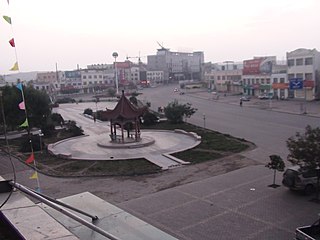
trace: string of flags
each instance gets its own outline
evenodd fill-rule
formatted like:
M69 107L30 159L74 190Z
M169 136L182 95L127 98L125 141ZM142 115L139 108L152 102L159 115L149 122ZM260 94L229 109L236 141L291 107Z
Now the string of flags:
M38 175L35 158L33 150L32 141L30 137L31 154L25 161L26 164L33 164L34 166L35 171L33 173L29 178L32 179L36 179L37 181L37 186L35 190L39 192L40 192L40 184L39 180ZM29 125L27 112L24 95L22 83L19 83L15 86L20 90L22 98L22 102L19 103L18 106L20 110L24 110L25 114L25 118L24 122L19 126L22 128L29 128ZM12 48L14 48L15 52L15 56L16 60L12 67L11 66L10 71L19 71L19 67L17 54L16 45L14 37L11 37L11 38L8 42ZM12 20L10 16L4 15L3 14L3 19L9 24L11 25L11 31L13 36L14 36L13 31ZM7 0L8 5L10 4L10 0ZM30 133L30 128L29 131Z
M40 182L38 176L36 163L33 149L32 142L31 138L30 137L31 154L25 161L26 164L33 164L34 166L35 171L33 173L29 178L32 179L36 179L38 187L37 185L36 191L40 192ZM22 83L18 83L16 86L20 91L21 92L22 100L23 101L18 104L20 110L24 110L25 112L25 117L26 115L25 121L19 126L22 127L28 128L29 127L27 111L25 104L25 100L24 96L23 87Z
M19 71L19 67L17 53L15 41L13 36L9 41L8 41L12 48L13 47L15 50L15 56L16 60L12 67L11 66L10 71ZM11 27L12 35L14 35L13 33L12 20L10 16L4 15L3 14L3 18L9 25L10 23ZM9 0L8 0L7 0L8 6L10 2Z

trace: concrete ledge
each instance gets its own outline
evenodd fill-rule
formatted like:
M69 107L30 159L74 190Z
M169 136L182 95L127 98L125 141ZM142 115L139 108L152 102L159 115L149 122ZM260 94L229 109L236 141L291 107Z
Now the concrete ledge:
M183 165L187 165L191 163L189 162L187 162L173 156L169 154L161 154L164 156L178 163Z
M197 135L197 133L193 132L188 132L181 129L174 129L175 134L176 133L179 133L187 135L192 137L198 141L201 141L201 136Z

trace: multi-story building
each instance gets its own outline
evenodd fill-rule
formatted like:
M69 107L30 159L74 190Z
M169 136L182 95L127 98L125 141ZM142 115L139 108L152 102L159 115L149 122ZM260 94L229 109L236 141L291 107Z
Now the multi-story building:
M187 52L172 52L168 49L163 47L157 50L157 55L151 55L147 56L147 65L148 71L163 71L164 75L165 82L177 82L180 80L194 80L199 81L203 80L203 73L204 53L199 51L200 52L185 53Z
M273 65L272 70L271 77L272 85L272 89L273 97L276 99L287 99L288 97L288 91L289 85L287 75L287 64L282 64L277 64Z
M84 93L93 92L97 92L109 87L113 87L114 85L114 73L111 71L92 69L82 69L81 71L81 75L82 89Z
M147 71L147 82L152 86L160 85L164 84L164 72L162 71Z
M41 72L37 73L36 79L33 83L33 87L36 89L41 90L43 90L49 93L56 93L61 90L60 89L61 85L61 81L65 78L65 75L63 71L53 71L49 72Z
M266 95L272 96L272 82L271 80L272 68L276 63L276 56L270 57L255 57L252 59L243 61L243 69L242 76L243 92L244 94L253 96Z
M299 89L289 89L289 97L294 98L300 98L308 100L320 99L320 72L319 74L320 66L320 53L315 49L311 50L307 49L300 48L302 49L297 49L291 52L287 52L288 76L289 84L291 80L292 81L303 81L303 87Z
M231 61L227 61L223 63L216 63L214 68L212 68L210 72L206 72L205 75L205 82L206 82L209 89L218 91L219 92L237 93L241 93L242 91L242 70L243 66L242 63L235 63Z

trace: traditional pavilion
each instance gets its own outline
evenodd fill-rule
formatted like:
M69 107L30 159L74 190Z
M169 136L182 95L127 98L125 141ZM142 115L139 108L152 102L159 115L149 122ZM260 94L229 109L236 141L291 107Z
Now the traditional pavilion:
M139 118L147 111L147 107L138 108L131 103L125 96L122 90L122 94L115 108L112 110L103 111L101 114L101 119L110 121L111 134L110 133L111 142L120 143L133 142L133 141L137 142L141 140L140 131L140 122ZM126 131L127 135L125 138L125 132ZM121 131L120 135L117 131Z

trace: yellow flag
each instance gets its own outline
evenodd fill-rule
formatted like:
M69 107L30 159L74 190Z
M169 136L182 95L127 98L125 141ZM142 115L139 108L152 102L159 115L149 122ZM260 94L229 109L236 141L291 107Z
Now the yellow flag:
M5 20L6 21L10 24L12 24L11 19L11 17L7 16L3 16L3 17Z
M37 172L34 172L32 176L29 177L29 179L38 179L38 175Z
M11 71L18 71L19 69L18 62L15 62L14 66L9 70Z

